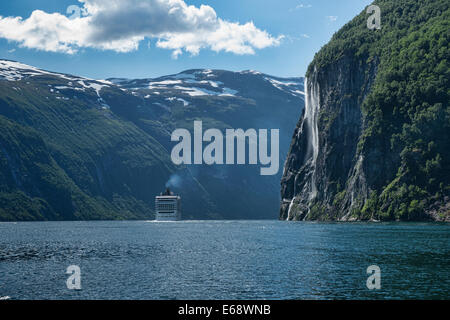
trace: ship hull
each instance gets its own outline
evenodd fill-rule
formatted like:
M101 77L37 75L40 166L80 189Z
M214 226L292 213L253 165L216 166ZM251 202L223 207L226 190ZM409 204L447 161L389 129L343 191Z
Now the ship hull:
M155 199L156 221L177 221L181 220L181 199L179 196L167 195L157 196Z

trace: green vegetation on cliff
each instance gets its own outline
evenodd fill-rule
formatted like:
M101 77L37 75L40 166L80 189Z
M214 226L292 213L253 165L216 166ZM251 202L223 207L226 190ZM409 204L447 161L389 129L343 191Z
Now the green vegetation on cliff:
M363 117L362 132L358 145L358 155L366 156L374 149L382 150L385 163L381 168L389 168L381 172L370 187L370 195L353 214L361 219L404 220L418 220L430 215L441 215L432 217L437 220L449 215L448 200L450 193L450 60L450 17L449 0L380 0L373 3L381 8L381 30L369 30L365 24L369 15L363 12L334 35L331 41L318 52L308 71L309 75L313 72L312 68L323 69L337 62L344 57L351 57L363 64L377 61L377 68L375 80L369 93L362 104ZM337 208L344 195L338 193L335 197L335 203Z

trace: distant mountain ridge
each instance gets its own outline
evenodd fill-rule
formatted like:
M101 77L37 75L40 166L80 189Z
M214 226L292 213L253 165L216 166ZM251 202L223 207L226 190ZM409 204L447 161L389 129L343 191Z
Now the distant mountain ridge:
M276 217L280 172L277 176L261 177L257 166L174 166L169 158L171 149L170 134L176 128L192 129L193 120L202 120L205 128L280 128L280 145L281 163L289 145L292 128L303 107L303 78L279 78L253 71L233 72L222 70L188 70L177 74L151 79L116 79L98 80L47 71L9 60L0 60L0 121L3 130L0 134L0 220L48 220L111 219L152 219L154 214L154 197L168 185L183 196L183 218L200 219L222 218L245 219Z
M109 78L107 80L125 89L133 91L147 89L151 93L159 95L161 91L167 91L176 93L180 95L195 96L209 95L226 96L234 96L238 91L227 87L222 81L216 80L234 74L259 76L277 88L290 94L302 97L305 93L299 90L303 84L303 78L281 78L268 75L255 71L249 70L238 72L232 72L224 70L198 69L190 69L177 74L169 75L155 78L139 79Z

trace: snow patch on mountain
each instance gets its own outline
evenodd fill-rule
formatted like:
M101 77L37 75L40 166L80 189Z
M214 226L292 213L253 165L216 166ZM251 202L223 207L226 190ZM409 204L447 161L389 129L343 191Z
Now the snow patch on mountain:
M20 81L25 78L40 76L51 76L67 82L68 83L53 86L49 85L49 91L54 94L60 94L59 90L71 90L84 91L87 89L93 89L97 94L99 102L104 108L109 107L100 96L100 92L104 87L108 87L115 84L113 82L105 80L96 80L47 71L15 61L7 60L0 60L0 80L13 81ZM66 100L67 98L62 97L56 98L60 100Z
M77 80L83 78L57 73L51 72L39 69L35 67L31 66L25 64L10 60L0 60L0 80L15 81L19 81L26 77L48 75L55 76L67 80Z
M184 104L182 105L184 106L188 106L189 104L189 102L181 98L175 97L170 97L165 99L167 101L173 102L174 101L178 101Z
M266 76L264 79L269 82L276 88L282 91L298 96L303 96L305 95L304 91L299 90L298 88L302 86L302 83L300 82L293 81L289 79L287 80L281 80L278 78L271 78Z

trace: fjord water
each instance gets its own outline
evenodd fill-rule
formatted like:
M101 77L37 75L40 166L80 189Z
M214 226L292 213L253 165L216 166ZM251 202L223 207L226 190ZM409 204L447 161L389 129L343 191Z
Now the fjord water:
M102 222L50 222L0 223L0 297L8 296L12 299L400 299L450 299L450 226L446 224L394 223L390 224L348 223L316 223L273 221L187 221L164 223L137 221ZM81 269L81 290L68 290L65 283L69 275L65 273L68 265L78 265ZM366 268L371 265L378 265L381 269L381 290L368 290Z

